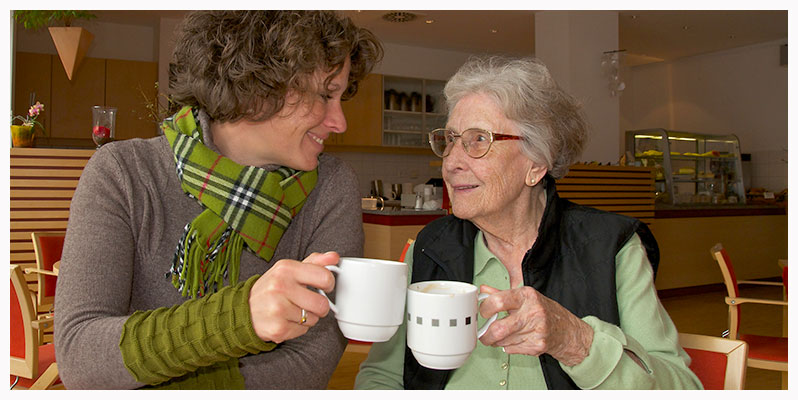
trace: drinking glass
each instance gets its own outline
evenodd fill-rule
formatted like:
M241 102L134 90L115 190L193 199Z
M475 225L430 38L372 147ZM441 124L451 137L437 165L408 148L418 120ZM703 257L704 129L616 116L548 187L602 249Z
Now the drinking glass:
M117 111L117 107L93 106L92 109L92 138L98 149L104 144L113 141L115 130L115 123Z

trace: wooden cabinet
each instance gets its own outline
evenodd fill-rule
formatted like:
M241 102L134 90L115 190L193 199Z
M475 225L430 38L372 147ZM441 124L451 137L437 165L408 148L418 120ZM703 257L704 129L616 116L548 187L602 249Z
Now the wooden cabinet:
M156 136L158 131L155 123L147 118L146 101L156 97L157 63L93 58L85 58L71 80L68 79L57 55L15 52L14 92L14 115L27 115L31 93L36 93L36 99L45 105L44 115L39 119L45 127L48 137L37 137L36 147L74 147L95 148L91 138L91 107L95 105L113 106L118 108L115 137L120 140L136 137L148 138Z
M51 111L50 84L51 66L53 59L51 55L34 53L16 52L16 78L14 82L13 115L26 116L30 106L32 95L36 95L34 101L38 101L45 105L43 112L37 119L44 127L46 131L50 132ZM41 134L40 130L37 135Z
M332 152L341 151L352 151L378 153L392 153L433 155L427 144L425 128L445 124L445 115L436 107L443 107L441 96L443 81L427 81L422 79L389 77L378 74L369 74L362 82L355 97L343 103L343 109L349 126L344 134L332 134L326 142L326 151ZM425 97L422 101L422 107L430 106L430 112L423 111L417 112L385 109L391 105L385 103L385 91L402 87L415 88L421 93L430 94L430 102ZM413 132L391 130L387 123L393 123L396 116L396 125L400 127L403 118L408 118L412 121L417 119L418 123ZM398 140L403 137L411 139L412 143ZM432 102L437 102L438 106L432 107Z
M105 59L85 58L73 76L73 80L69 80L57 56L53 56L54 60L52 64L51 103L44 106L50 107L52 120L48 135L54 139L91 139L92 119L91 106L105 104Z
M343 133L335 133L331 135L332 145L358 146L381 146L381 120L380 116L382 91L382 75L376 74L369 74L360 84L357 94L351 99L342 103L343 110L347 121L347 130Z
M115 139L121 140L139 137L155 137L158 133L158 125L160 121L156 121L148 115L147 102L155 100L157 95L155 84L158 78L157 63L107 59L106 64L106 84L105 105L118 108Z

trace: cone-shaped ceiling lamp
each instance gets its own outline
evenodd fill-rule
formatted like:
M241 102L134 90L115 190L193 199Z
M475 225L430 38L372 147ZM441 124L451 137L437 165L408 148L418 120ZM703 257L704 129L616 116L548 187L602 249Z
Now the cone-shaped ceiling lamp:
M49 30L66 73L69 80L71 80L74 73L77 69L85 56L93 38L93 34L81 27L50 27Z

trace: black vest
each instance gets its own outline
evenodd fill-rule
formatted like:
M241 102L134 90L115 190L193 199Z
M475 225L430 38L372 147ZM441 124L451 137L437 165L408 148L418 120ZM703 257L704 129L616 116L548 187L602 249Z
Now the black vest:
M547 175L545 179L547 202L538 232L538 238L532 248L527 251L522 262L524 285L533 287L544 295L556 301L578 317L592 315L606 322L619 325L615 277L615 255L634 234L638 234L645 248L655 276L659 260L659 250L655 239L647 226L636 219L575 204L558 196L553 178ZM472 283L474 266L474 242L478 229L470 222L450 215L431 222L418 234L414 249L411 281L446 280ZM418 364L410 349L406 345L404 367L404 389L443 389L448 381L451 371L429 369ZM579 389L562 369L557 360L545 353L539 357L548 389Z

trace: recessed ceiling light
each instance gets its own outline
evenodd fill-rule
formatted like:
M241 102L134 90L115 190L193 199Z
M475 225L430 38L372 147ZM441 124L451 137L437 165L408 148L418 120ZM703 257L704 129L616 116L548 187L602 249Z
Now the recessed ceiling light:
M638 18L638 16L636 15L631 15L631 19L633 19L633 20Z
M402 11L392 11L383 15L381 18L389 22L399 23L412 21L416 18L416 14L410 12Z
M434 21L433 19L429 19L425 21L427 24L431 24L435 22Z
M495 29L491 29L491 31L490 29L491 33L495 33L499 32Z

